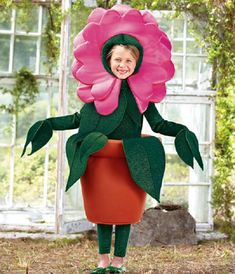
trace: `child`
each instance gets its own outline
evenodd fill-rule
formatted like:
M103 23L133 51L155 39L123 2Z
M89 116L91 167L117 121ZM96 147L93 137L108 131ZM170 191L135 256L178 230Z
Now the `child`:
M115 241L114 256L110 266L110 256L111 242L113 227L112 225L101 224L97 224L97 228L99 244L99 248L100 260L98 266L92 273L105 273L105 268L107 272L113 272L120 273L126 269L123 266L123 262L126 252L130 232L131 224L123 225L116 225L115 230ZM135 46L129 45L121 45L115 45L111 48L106 57L107 62L113 74L118 78L123 80L126 79L133 74L139 57L139 50ZM113 139L115 136L112 136Z
M63 117L51 118L35 123L29 130L23 154L28 144L32 143L32 154L46 144L52 136L52 131L79 128L78 132L69 138L66 145L66 150L70 171L66 191L81 177L85 210L88 220L97 224L100 259L98 266L91 273L123 273L125 269L123 265L127 247L131 224L139 222L143 212L146 192L159 201L161 185L165 167L165 154L161 143L157 138L150 136L140 137L144 115L153 131L166 135L176 137L175 141L176 151L185 163L193 167L194 158L203 169L203 165L199 150L197 138L186 126L164 120L157 111L154 102L159 102L164 98L166 91L165 82L172 78L174 73L174 67L170 59L171 45L166 35L159 28L151 14L147 12L141 12L124 5L118 5L109 10L96 8L89 17L87 26L80 32L75 40L75 60L72 70L74 77L79 80L78 95L85 104L80 113ZM115 225L115 237L114 258L110 261L110 250L113 226ZM108 167L107 171L103 172L103 166ZM107 154L112 160L107 159Z

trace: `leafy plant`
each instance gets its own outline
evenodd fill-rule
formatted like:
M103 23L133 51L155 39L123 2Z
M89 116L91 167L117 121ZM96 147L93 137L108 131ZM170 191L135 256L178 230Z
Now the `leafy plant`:
M2 90L2 94L8 94L12 97L12 101L11 103L7 105L3 104L0 105L0 109L16 116L16 132L18 128L17 122L18 124L18 117L20 112L24 110L26 106L34 103L37 96L39 92L38 85L35 77L28 69L23 67L19 71L15 73L14 78L15 76L15 84L13 88L12 89L4 88Z

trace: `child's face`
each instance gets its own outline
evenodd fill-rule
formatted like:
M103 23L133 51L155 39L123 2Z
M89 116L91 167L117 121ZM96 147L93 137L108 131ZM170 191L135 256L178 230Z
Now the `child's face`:
M131 53L130 50L123 48L125 47L120 46L116 46L113 51L110 61L110 66L111 70L116 77L120 79L125 79L132 75L135 69L136 65L136 60Z

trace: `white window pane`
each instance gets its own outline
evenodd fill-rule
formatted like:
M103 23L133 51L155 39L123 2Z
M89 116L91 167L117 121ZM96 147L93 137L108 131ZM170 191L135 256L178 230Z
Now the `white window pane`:
M186 48L187 54L200 54L200 50L201 51L196 42L194 41L187 41L186 44Z
M25 12L21 9L17 10L16 21L16 31L33 32L37 32L38 30L38 16L39 10L37 6L34 6L30 11L30 15L26 16L24 13ZM24 19L24 22L22 22L21 17L25 18ZM26 21L25 19L26 17Z
M36 55L37 39L33 37L17 36L15 42L15 46L14 65L14 71L16 71L25 66L33 72L35 71L36 57Z
M2 71L7 72L9 67L9 60L10 42L10 36L8 35L0 35L0 71Z
M161 203L164 204L175 204L183 206L187 208L188 206L188 186L171 186L163 185L163 186L161 194Z
M200 142L201 141L210 141L210 109L210 105L204 104L179 104L168 103L166 106L164 118L167 120L176 122L181 123L185 125L196 134Z
M183 41L173 41L173 52L176 53L183 53Z
M5 13L3 17L0 17L0 30L10 30L11 28L11 15L12 13L10 9L8 12L9 13L5 15Z
M200 90L201 89L206 89L210 88L210 83L209 83L211 76L211 67L210 65L206 63L206 58L200 57L187 57L186 60L186 85L191 87L191 88Z
M183 38L184 32L184 20L182 19L177 19L173 21L173 37L176 38Z
M171 36L172 24L170 20L166 18L162 17L163 18L156 18L157 21L160 27L163 31L167 33L168 36Z
M80 181L77 182L72 186L70 190L68 190L65 194L65 206L64 219L66 222L73 221L86 218L84 210L82 193Z
M174 154L167 154L166 157L166 167L164 177L164 181L167 182L188 182L189 180L189 169L187 165L180 159L178 155ZM167 152L167 149L165 145L164 147L166 152Z
M175 74L173 78L169 83L177 85L182 85L182 80L183 70L182 66L183 62L183 57L179 56L174 56L172 57L175 68Z
M5 112L0 112L0 129L1 127L0 134L0 143L10 145L12 141L12 116L9 114Z

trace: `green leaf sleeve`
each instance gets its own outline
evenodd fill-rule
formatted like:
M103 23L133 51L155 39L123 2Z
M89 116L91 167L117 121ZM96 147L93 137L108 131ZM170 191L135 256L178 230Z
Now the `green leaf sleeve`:
M46 120L36 122L29 130L27 135L25 144L23 150L21 157L25 154L27 146L31 143L32 145L32 149L30 155L32 154L41 148L48 143L48 142L51 138L53 134L53 130L60 130L75 129L79 127L80 119L80 114L78 113L74 113L76 114L59 117L44 119Z
M148 108L144 114L151 127L153 131L165 135L169 136L176 137L175 144L176 150L179 156L185 163L193 168L193 159L195 158L202 170L203 168L203 164L201 156L199 150L199 146L197 138L193 132L189 131L189 129L184 125L168 121L163 119L157 110L154 104L150 103Z

